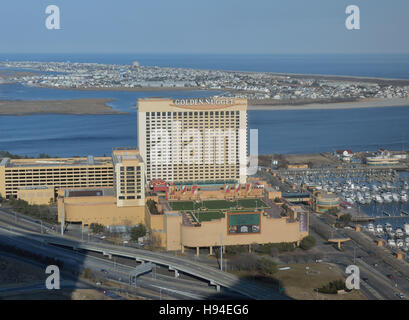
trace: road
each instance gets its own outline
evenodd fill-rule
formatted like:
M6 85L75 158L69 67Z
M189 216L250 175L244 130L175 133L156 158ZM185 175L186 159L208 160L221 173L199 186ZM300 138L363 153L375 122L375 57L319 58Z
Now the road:
M127 285L129 282L129 273L134 267L117 263L113 265L113 261L93 256L86 255L70 250L59 248L42 243L38 243L29 238L26 238L14 230L9 230L8 228L0 227L0 241L5 244L21 247L22 249L44 255L52 256L64 262L64 268L67 266L77 271L80 267L82 272L86 268L92 270L95 274L108 280L113 280ZM160 286L165 293L170 296L177 299L204 299L216 295L216 291L213 287L205 286L201 282L199 286L192 281L180 280L176 281L174 277L155 274L155 277L147 275L139 277L136 287L147 289L159 293L159 289L155 286ZM106 273L102 273L101 270L106 270ZM225 296L230 296L225 291Z
M344 251L338 251L333 246L326 243L326 239L321 240L322 244L320 248L324 255L323 260L334 264L341 268L341 270L345 270L348 265L356 265L360 268L361 290L368 299L385 300L394 300L399 299L398 294L402 292L408 297L409 291L409 282L404 275L403 275L389 264L379 257L379 253L375 255L375 250L379 249L374 244L369 241L364 243L355 241L356 236L356 232L351 230L337 230L338 234L343 237L349 237L353 239L343 244ZM325 224L327 229L326 233L331 234L332 227L313 213L310 213L310 224L319 224L321 229ZM390 255L389 252L384 251L383 254ZM388 279L387 275L392 275L392 279Z
M255 284L249 281L242 280L235 276L199 262L162 252L155 252L139 249L115 246L103 243L89 243L56 235L42 234L19 228L18 221L8 221L8 229L12 228L12 231L2 228L2 232L14 232L14 238L21 240L25 239L26 243L37 243L43 246L52 247L47 244L62 245L68 247L94 252L103 252L110 255L127 257L143 261L150 261L158 265L164 266L203 279L207 280L213 285L228 289L228 291L252 299L286 299L286 297L274 292L269 289ZM114 271L117 278L123 278L125 273L129 276L130 266L115 266L119 269ZM188 295L201 297L203 292L198 294L197 288L192 292L187 292ZM192 288L191 285L184 288L169 288L178 292L188 288ZM65 257L70 262L76 261L71 252L70 257ZM53 251L60 251L63 249L53 247ZM165 279L159 277L154 281L158 282ZM0 219L4 220L8 217L3 214ZM84 261L87 262L90 257L88 254ZM113 262L109 262L111 269ZM141 282L142 286L148 284ZM99 267L92 265L94 269ZM63 255L68 255L65 251ZM167 283L169 287L169 278Z

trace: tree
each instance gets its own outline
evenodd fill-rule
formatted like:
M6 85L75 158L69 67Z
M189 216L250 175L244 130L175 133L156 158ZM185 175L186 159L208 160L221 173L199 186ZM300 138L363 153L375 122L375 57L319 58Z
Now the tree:
M300 247L305 250L308 250L315 246L316 242L316 240L315 238L311 236L306 236L308 237L303 238L300 244Z
M243 271L255 271L257 268L257 257L255 254L251 253L242 253L234 255L231 259L230 257L229 262L230 267L234 270Z
M97 233L102 233L105 229L104 225L96 223L91 223L90 226L91 231L94 233L99 234Z
M277 266L271 259L263 257L264 258L260 258L257 262L257 268L259 272L265 276L270 276L277 272Z
M133 227L130 232L131 239L134 241L136 241L141 237L145 236L146 234L146 228L143 224L139 224L139 225Z
M345 224L348 224L351 220L352 216L351 218L351 214L347 213L349 214L345 214L340 217L339 220Z
M157 208L156 201L152 200L153 199L148 199L146 203L146 204L148 208L150 213L153 214L160 214Z

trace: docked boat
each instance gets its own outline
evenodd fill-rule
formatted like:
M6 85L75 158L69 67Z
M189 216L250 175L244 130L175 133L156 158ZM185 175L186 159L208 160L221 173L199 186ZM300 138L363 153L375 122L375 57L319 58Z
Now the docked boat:
M405 234L409 236L409 223L404 223L403 227L404 229Z
M397 236L395 237L402 238L404 234L401 228L397 228L395 233L396 235Z
M396 242L396 246L402 248L400 247L404 247L404 241L402 239L398 239Z
M383 233L383 229L382 225L378 224L376 227L376 232L379 233Z
M383 199L380 195L376 195L375 201L378 203L382 204L384 201Z
M375 232L375 229L373 224L371 222L369 225L368 223L367 230L370 232Z
M393 229L391 224L390 223L386 223L385 226L385 231L389 233L390 231L391 233Z
M392 197L391 193L387 192L389 193L383 194L383 196L384 202L391 203L393 201L393 197Z
M388 239L387 244L392 247L396 247L396 243L394 239Z

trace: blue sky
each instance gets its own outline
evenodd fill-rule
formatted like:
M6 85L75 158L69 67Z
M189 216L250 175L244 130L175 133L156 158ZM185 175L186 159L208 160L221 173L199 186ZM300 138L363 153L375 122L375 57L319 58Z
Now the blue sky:
M172 0L14 0L1 0L0 9L0 53L216 53L402 53L409 53L409 0L403 0L246 0ZM361 16L361 30L348 31L345 27L345 8L351 4L360 6ZM44 9L49 5L58 5L61 11L61 30L46 30L45 25L46 14Z

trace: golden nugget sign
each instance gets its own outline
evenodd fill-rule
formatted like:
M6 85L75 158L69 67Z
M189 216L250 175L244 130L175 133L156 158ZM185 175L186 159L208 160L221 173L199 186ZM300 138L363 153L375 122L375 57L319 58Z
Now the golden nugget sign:
M179 99L173 100L174 105L187 106L210 105L230 105L234 103L234 98L194 98L190 99Z

